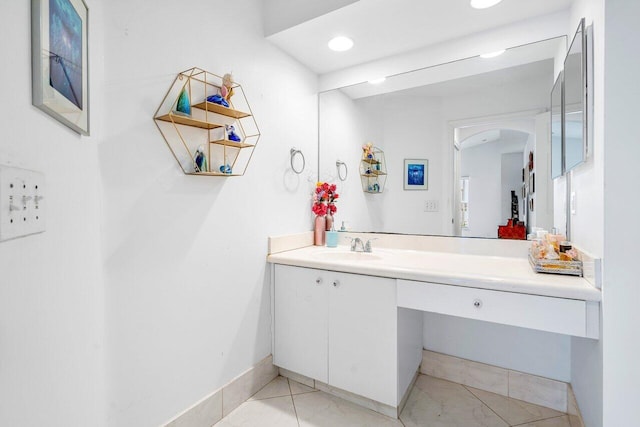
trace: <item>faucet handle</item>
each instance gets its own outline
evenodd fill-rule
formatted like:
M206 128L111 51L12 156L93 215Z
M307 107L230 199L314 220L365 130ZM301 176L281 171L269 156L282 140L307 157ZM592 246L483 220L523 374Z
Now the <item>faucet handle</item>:
M378 240L378 238L374 238L367 240L367 241L364 246L364 251L367 252L372 252L372 246L371 242L375 240Z
M351 251L355 251L357 239L359 239L356 237L348 237L346 238L350 239L350 249Z

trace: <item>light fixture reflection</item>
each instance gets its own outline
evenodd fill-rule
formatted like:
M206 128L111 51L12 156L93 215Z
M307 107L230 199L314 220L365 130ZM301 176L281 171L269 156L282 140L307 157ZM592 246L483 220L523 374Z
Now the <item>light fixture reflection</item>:
M347 37L343 36L335 37L328 42L328 46L331 50L336 51L346 51L352 48L354 44L353 40Z
M383 77L374 79L368 81L368 83L376 85L381 83L385 81L386 79L386 77Z
M503 53L507 50L503 49L498 51L482 54L479 56L482 58L486 58L484 59L492 58L496 57L503 54Z
M471 0L470 4L472 8L479 9L483 9L488 8L494 6L502 1L503 0Z

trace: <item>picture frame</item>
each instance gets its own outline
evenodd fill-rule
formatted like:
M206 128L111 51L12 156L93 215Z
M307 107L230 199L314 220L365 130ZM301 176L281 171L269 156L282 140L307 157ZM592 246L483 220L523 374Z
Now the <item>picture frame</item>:
M89 15L86 3L82 0L31 0L32 78L32 104L74 131L83 135L90 135L90 123L88 51L88 21Z
M535 193L535 173L536 172L532 173L531 186L532 191L530 192Z
M404 175L403 179L404 183L404 190L428 190L428 159L404 159Z

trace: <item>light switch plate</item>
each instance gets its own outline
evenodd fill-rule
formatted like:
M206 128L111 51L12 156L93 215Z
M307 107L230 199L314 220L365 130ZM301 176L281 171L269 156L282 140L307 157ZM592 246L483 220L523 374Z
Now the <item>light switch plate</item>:
M0 241L12 239L45 231L44 175L36 171L0 165Z
M438 200L427 200L425 203L425 207L424 211L427 212L438 212L439 210L439 205Z

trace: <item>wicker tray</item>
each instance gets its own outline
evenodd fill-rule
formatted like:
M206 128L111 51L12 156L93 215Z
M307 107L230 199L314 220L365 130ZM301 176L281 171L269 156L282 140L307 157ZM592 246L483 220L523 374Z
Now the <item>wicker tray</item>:
M583 274L583 267L581 261L566 261L542 259L535 259L530 252L529 255L529 261L534 271L541 273L546 273L567 275L582 276Z

